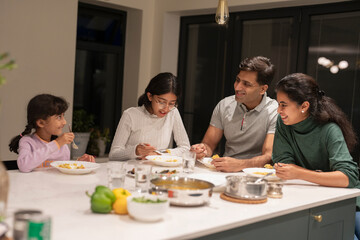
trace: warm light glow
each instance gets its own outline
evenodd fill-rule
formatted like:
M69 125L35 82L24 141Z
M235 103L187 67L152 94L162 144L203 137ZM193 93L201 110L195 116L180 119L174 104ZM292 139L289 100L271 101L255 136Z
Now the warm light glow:
M341 61L340 61L338 65L340 69L346 69L348 66L349 65L347 61L343 60Z
M218 6L216 12L215 19L218 24L223 25L227 23L229 18L229 12L228 7L227 0L219 0Z
M339 67L335 65L330 68L330 72L334 74L338 73L339 69Z

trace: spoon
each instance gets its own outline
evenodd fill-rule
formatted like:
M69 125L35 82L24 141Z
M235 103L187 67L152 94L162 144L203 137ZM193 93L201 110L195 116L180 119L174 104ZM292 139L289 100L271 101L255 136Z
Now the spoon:
M162 155L169 152L166 150L155 150L154 152L159 153L157 154Z
M266 177L273 174L273 172L268 172L267 174L259 178L254 182L255 184L259 183Z
M77 149L78 149L78 147L73 140L71 144L72 146L72 148ZM70 124L68 126L70 132L72 132Z

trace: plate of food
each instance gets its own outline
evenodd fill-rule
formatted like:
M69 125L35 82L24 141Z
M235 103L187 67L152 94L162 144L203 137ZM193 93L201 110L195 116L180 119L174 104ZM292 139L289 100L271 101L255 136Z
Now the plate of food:
M275 169L263 168L246 168L241 171L245 172L248 175L258 177L262 177L267 174L271 172L274 173L268 176L264 178L266 179L269 180L280 180L280 178L276 176L276 172Z
M160 170L154 171L152 175L154 176L152 177L159 177L157 178L165 177L176 176L181 173L180 172L180 171L176 169L163 169L165 170Z
M86 174L91 172L99 168L101 166L97 163L82 161L55 161L50 164L50 165L55 168L59 170L61 172L67 174Z
M174 167L178 166L182 164L182 158L180 157L168 155L150 155L145 157L147 158L145 159L149 160L155 164L161 166Z

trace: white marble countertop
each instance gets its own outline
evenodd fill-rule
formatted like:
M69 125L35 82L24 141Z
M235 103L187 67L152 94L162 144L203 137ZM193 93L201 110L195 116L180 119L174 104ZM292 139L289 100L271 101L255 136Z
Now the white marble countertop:
M151 223L138 222L127 215L105 214L93 214L90 209L90 198L84 193L88 190L91 194L97 185L107 185L106 159L98 159L102 166L95 172L84 175L69 175L61 173L55 169L22 173L16 170L9 171L10 181L10 189L6 221L11 227L13 223L13 213L21 209L41 209L43 213L51 216L52 222L52 239L56 240L73 239L116 239L120 238L131 239L175 239L194 238L234 228L295 212L330 203L360 196L360 189L353 189L322 187L303 181L286 181L283 190L283 199L268 198L268 202L261 204L244 204L234 203L223 200L219 197L220 193L214 192L209 205L197 207L177 207L171 206L164 220ZM225 177L230 174L211 171L200 165L195 168L196 173L211 173ZM134 179L126 176L126 186L133 189Z

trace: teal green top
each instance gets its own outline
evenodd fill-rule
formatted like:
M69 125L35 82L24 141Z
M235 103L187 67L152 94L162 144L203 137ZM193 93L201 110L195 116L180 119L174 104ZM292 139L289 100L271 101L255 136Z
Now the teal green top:
M314 121L313 117L310 117L294 125L285 125L279 114L277 121L273 148L272 161L275 163L279 162L284 163L291 163L310 170L320 170L325 172L334 171L342 171L349 179L349 183L348 188L360 188L359 173L357 163L352 158L349 152L340 127L334 123L320 124ZM357 200L357 204L360 208L360 197Z

